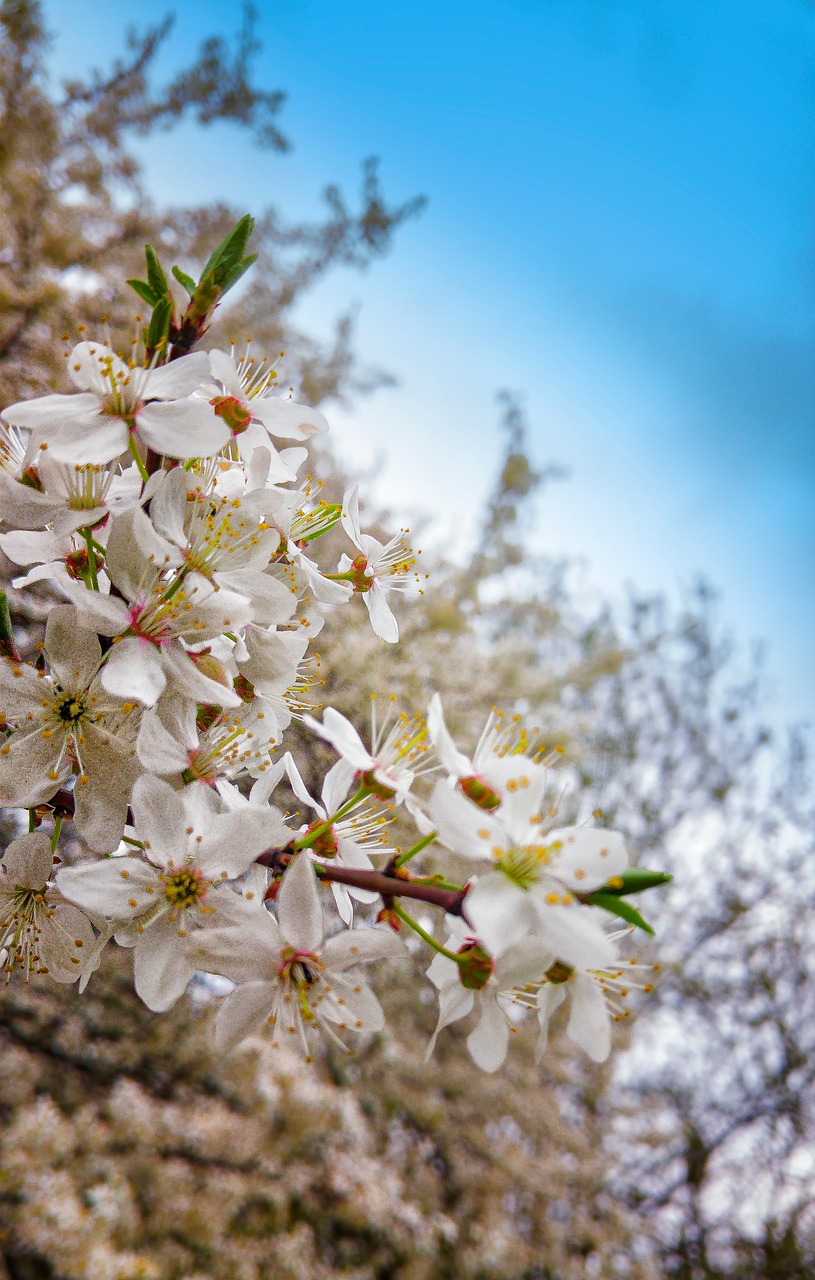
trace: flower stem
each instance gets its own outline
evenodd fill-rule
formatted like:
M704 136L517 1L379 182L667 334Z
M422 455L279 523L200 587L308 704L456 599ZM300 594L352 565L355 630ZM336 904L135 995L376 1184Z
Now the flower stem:
M128 448L140 473L143 483L146 484L149 479L149 474L142 458L139 452L134 434L130 434L128 442Z
M435 841L438 833L433 831L401 854L397 857L393 865L400 868Z
M8 658L16 662L20 662L20 656L16 643L12 627L6 592L0 589L0 656Z
M462 957L448 950L429 933L399 904L394 904L392 909L394 913L426 942L429 946L440 954L460 965L462 961Z
M51 842L51 850L52 854L55 853L60 836L63 819L62 815L59 813L55 813L54 818L54 827Z
M87 547L89 572L93 590L99 592L99 587L97 571L97 565L94 540L90 528L85 528L81 531Z
M293 849L298 852L313 845L320 837L328 832L335 823L352 811L369 792L367 787L363 784L358 789L356 793L334 814L329 817L321 824L313 828L309 833L293 843Z

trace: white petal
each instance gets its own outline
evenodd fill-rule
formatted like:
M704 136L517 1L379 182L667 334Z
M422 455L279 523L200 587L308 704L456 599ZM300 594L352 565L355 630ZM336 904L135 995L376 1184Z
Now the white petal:
M506 1056L509 1037L509 1028L507 1020L495 999L485 992L482 998L482 1013L478 1026L468 1035L467 1046L475 1064L486 1072L492 1073L502 1065Z
M187 513L187 494L193 487L190 475L181 467L175 467L170 471L162 474L150 502L150 519L159 534L179 547L185 547L188 540L184 525L184 520Z
M224 1001L218 1013L215 1026L215 1043L217 1052L228 1053L257 1028L271 1014L278 988L278 983L255 981L237 987Z
M51 670L63 688L73 691L82 691L89 685L101 661L101 649L96 635L79 627L76 609L70 606L60 606L50 611L46 625L45 648Z
M529 894L511 882L499 871L479 879L470 890L465 900L464 908L467 918L471 921L479 940L493 956L498 956L525 937L535 922L535 913Z
M273 397L265 397L249 403L254 417L261 421L270 434L287 439L306 440L315 435L325 434L328 430L328 422L322 413L309 407L297 404L290 400Z
M358 503L358 487L354 485L344 496L342 505L343 509L341 519L342 527L351 541L358 549L362 550Z
M544 1054L548 1044L549 1024L552 1016L566 997L564 988L565 984L553 985L548 984L540 989L537 999L539 1026L539 1033L535 1053L536 1062L540 1061Z
M144 767L150 772L159 776L169 776L183 772L189 765L189 748L168 731L155 711L147 710L143 716L137 742L138 757Z
M374 632L379 638L388 643L397 643L399 636L398 623L387 602L386 594L378 582L375 580L369 591L364 594L363 598L368 609L372 627Z
M145 379L144 394L145 399L173 400L189 396L200 387L207 379L209 371L209 356L203 352L195 352L150 370Z
M134 979L137 993L147 1006L155 1012L163 1012L171 1008L184 992L195 971L186 958L178 931L179 927L178 920L172 921L167 914L154 921L139 937L134 950Z
M459 1020L471 1011L475 998L474 992L465 988L460 982L456 972L449 983L441 988L439 994L439 1015L436 1027L428 1045L425 1056L425 1062L430 1060L440 1031L453 1022ZM437 959L445 959L439 955Z
M568 986L571 997L571 1014L566 1030L570 1038L596 1062L604 1062L609 1055L611 1046L609 1008L603 992L594 980L585 974L575 973L564 985Z
M15 807L29 807L49 800L72 772L70 761L65 760L59 770L56 778L49 777L49 771L55 770L58 753L64 741L64 735L59 735L49 740L43 738L40 728L36 728L31 732L18 730L4 743L0 753L0 805Z
M429 815L441 841L452 850L471 858L493 860L495 850L506 850L508 843L508 837L500 823L493 817L470 802L460 792L452 790L446 781L438 780L430 800Z
M138 414L137 423L139 435L154 451L175 458L209 457L217 453L230 439L230 431L222 419L215 414L213 409L206 400L185 399L147 404Z
M438 756L446 771L455 778L474 773L470 760L458 750L446 726L441 700L438 694L434 693L429 704L427 718L428 733Z
M341 971L360 963L368 963L376 960L405 958L408 953L403 940L391 929L367 928L345 930L327 941L322 953L327 968L333 971Z
M251 981L261 975L276 976L285 942L276 921L263 906L251 905L238 894L229 889L222 889L216 899L235 899L227 907L224 902L217 909L220 918L230 918L230 923L226 927L216 926L196 929L188 939L187 952L190 961L203 971L221 974L239 982Z
M90 861L62 868L57 872L56 885L62 896L90 912L107 919L128 921L143 913L156 901L161 889L161 882L156 872L143 861L133 856L96 861Z
M51 978L59 982L75 982L82 976L85 961L91 959L91 952L95 945L95 936L90 922L85 915L74 906L67 903L57 903L42 932L40 943L40 954Z
M548 904L536 893L526 895L533 902L539 921L536 931L542 942L567 964L577 968L601 968L613 963L616 953L614 944L604 932L593 911L575 904L554 906Z
M601 828L573 827L549 832L546 837L547 845L558 843L562 847L552 854L550 865L553 874L575 889L590 890L595 889L612 877L620 874L628 866L628 854L623 838L619 833Z
M332 971L326 971L326 985L331 987L330 995L322 1000L317 1009L317 1015L339 1026L364 1033L371 1033L382 1029L385 1021L381 1005L371 989L365 983L350 976L340 975Z
M100 725L89 724L85 727L81 749L86 781L79 780L74 789L75 807L74 821L81 836L91 849L101 852L110 852L116 849L121 839L126 819L130 791L140 769L129 742L111 734Z
M20 886L28 888L42 888L51 877L53 862L49 837L44 834L35 832L21 836L7 847L0 863L2 874L0 878L0 886Z
M307 857L298 856L285 872L277 899L280 928L287 942L298 951L313 953L319 949L323 938L323 914L313 865Z
M186 827L190 825L186 793L177 791L166 782L146 773L138 779L134 787L131 802L135 825L139 838L146 843L150 860L159 866L166 867L171 860L177 865L183 862L187 844Z
M376 763L363 744L357 732L346 718L333 708L329 707L325 710L322 725L310 716L303 716L303 723L330 743L355 769L364 770L372 768Z
M154 705L165 688L166 677L160 653L156 647L143 639L131 637L112 647L106 662L101 671L101 683L108 692L122 699L135 699L147 706Z

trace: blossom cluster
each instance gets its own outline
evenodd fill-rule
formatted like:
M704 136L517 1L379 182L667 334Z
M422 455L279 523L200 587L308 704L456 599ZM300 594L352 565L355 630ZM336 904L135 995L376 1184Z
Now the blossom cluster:
M552 1013L569 997L568 1034L598 1062L610 1052L610 1019L623 1016L627 990L642 983L620 951L626 929L608 930L609 913L644 925L625 897L666 878L630 867L622 836L599 826L557 824L557 758L543 755L518 719L493 714L470 759L452 741L437 693L423 718L375 708L368 742L342 714L311 701L315 640L329 612L363 602L382 642L398 641L392 596L419 581L415 556L402 532L385 543L361 529L356 488L332 504L311 472L310 443L328 430L323 414L282 393L275 365L246 351L190 351L159 306L126 360L105 341L82 339L65 354L74 391L11 405L0 416L0 548L21 569L16 588L47 580L61 599L49 611L42 648L33 661L22 661L7 628L0 671L0 804L29 812L29 831L12 842L0 861L0 957L7 973L40 974L85 988L109 943L132 948L135 991L156 1012L172 1008L196 973L220 975L232 984L215 1018L215 1047L226 1052L265 1024L272 1043L298 1045L309 1059L318 1030L351 1051L354 1034L380 1031L385 1015L362 967L411 955L405 937L420 939L435 953L427 975L439 994L438 1032L478 1008L467 1050L489 1072L503 1063L511 1030L525 1020L535 1025L542 1054ZM312 795L284 739L294 718L338 754L316 797ZM59 840L64 817L70 816L83 854L67 861ZM405 909L411 899L444 913L440 931ZM418 832L410 848L394 848L390 835L396 818ZM284 787L303 810L299 820L272 802ZM461 884L436 869L446 859L469 877ZM210 316L196 313L200 337ZM166 330L155 342L156 314Z

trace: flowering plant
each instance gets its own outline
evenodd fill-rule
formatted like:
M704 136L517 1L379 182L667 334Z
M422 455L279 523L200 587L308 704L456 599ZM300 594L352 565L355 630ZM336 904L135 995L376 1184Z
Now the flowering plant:
M603 827L558 822L558 752L545 752L519 718L492 714L471 758L455 746L436 693L424 718L374 706L368 739L337 711L311 703L312 645L328 612L364 600L374 632L385 643L399 640L392 596L418 582L417 559L403 533L384 543L362 531L356 488L332 504L305 468L311 440L329 427L322 413L280 393L277 368L246 353L196 350L222 298L251 265L247 216L214 252L198 280L172 268L189 299L182 311L155 252L147 247L147 279L129 282L151 311L126 358L84 335L65 355L76 391L10 405L0 419L0 491L6 556L26 569L14 586L50 580L63 598L50 609L41 652L32 663L20 659L4 597L0 611L0 804L28 811L29 831L12 842L0 860L0 953L7 975L37 973L84 989L109 942L133 949L135 990L153 1011L168 1010L197 973L219 974L232 983L215 1020L215 1045L226 1052L264 1023L273 1043L293 1043L311 1058L313 1034L323 1033L352 1051L352 1037L382 1029L385 1015L360 966L405 958L424 943L435 953L427 975L439 992L438 1032L477 1007L479 1020L466 1041L472 1059L487 1072L502 1065L512 1030L526 1021L535 1027L542 1054L552 1013L569 997L568 1034L598 1062L610 1052L610 1019L623 1016L628 987L643 986L620 945L632 928L651 929L628 898L669 878L630 865L623 838ZM284 739L294 718L338 753L315 798ZM334 528L351 544L332 567L318 545ZM304 809L301 823L272 802L284 785ZM67 860L60 831L71 818L83 852ZM442 943L431 920L410 914L407 903L438 910ZM397 825L414 829L407 847L390 843Z

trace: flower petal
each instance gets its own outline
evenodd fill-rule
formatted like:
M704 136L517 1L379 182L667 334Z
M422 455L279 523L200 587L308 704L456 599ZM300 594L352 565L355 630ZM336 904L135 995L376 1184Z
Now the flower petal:
M278 983L254 981L238 987L225 999L218 1012L215 1025L215 1045L218 1052L226 1053L231 1051L269 1016L274 1005Z
M319 949L323 938L323 914L319 896L316 875L311 861L306 857L299 855L284 873L278 897L278 915L281 931L286 941L298 951L313 953Z
M509 1038L509 1027L507 1019L494 998L486 991L482 997L482 1013L479 1023L467 1038L467 1046L474 1063L486 1072L492 1073L502 1065L506 1056Z

